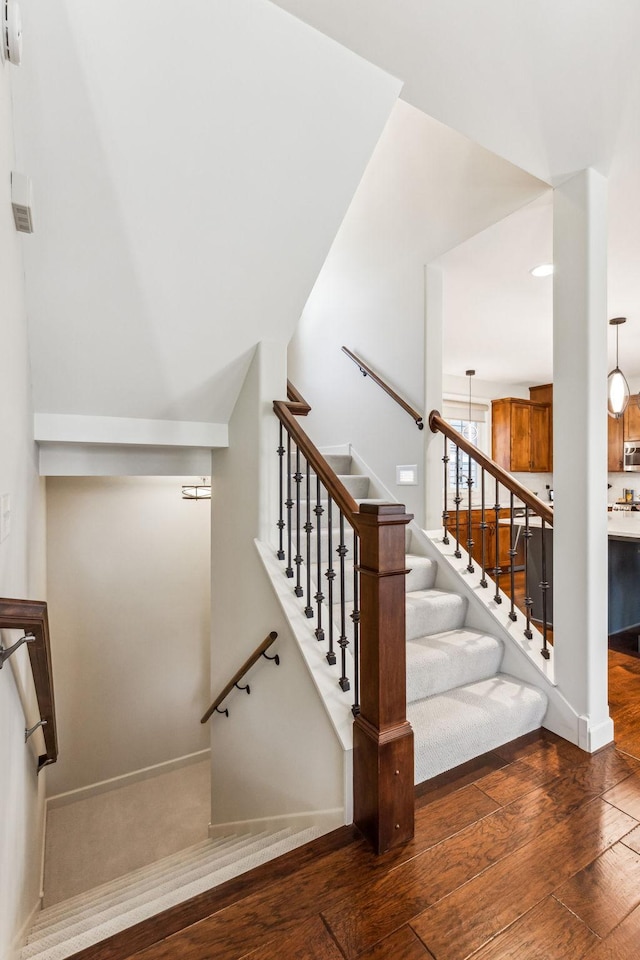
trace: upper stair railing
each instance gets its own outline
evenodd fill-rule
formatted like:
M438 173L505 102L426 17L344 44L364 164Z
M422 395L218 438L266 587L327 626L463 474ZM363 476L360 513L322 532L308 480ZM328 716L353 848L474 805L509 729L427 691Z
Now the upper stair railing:
M524 601L526 624L524 636L533 639L531 622L538 621L542 635L541 656L550 659L548 597L550 589L549 564L550 543L547 534L553 527L553 511L549 506L471 443L445 420L438 411L431 411L428 422L432 433L441 433L444 438L444 476L443 543L450 544L450 533L455 539L455 556L461 559L463 546L468 556L467 571L472 574L475 570L474 560L481 568L480 587L488 588L487 572L495 583L494 602L502 604L501 578L505 572L500 557L500 529L507 524L509 529L509 562L506 572L510 605L509 618L516 622L516 560L520 535L523 543ZM474 513L479 516L480 544L473 540ZM489 518L495 524L493 551L488 546ZM493 504L487 507L486 474L490 477L491 494L495 497ZM508 515L504 517L500 497L504 489L508 496ZM532 528L540 525L540 539L536 538L536 549L532 551ZM450 486L455 490L453 519L449 511ZM461 509L465 485L467 503L464 517ZM474 486L480 495L479 503L473 493ZM478 466L475 472L471 467L471 461ZM531 595L534 589L537 595L535 599Z
M57 762L58 748L48 616L46 603L42 602L18 599L0 599L0 629L20 630L24 634L6 649L0 643L0 669L13 653L23 644L27 645L40 718L32 727L25 729L25 742L38 728L42 728L46 752L38 757L38 772L45 766Z
M298 423L296 416L308 414L310 407L296 389L288 383L288 401L274 401L274 411L280 423L278 454L279 468L278 558L284 563L286 576L293 581L293 593L303 601L305 617L315 620L315 637L325 645L327 663L339 666L338 686L353 695L353 769L354 821L379 854L412 838L414 830L414 784L413 731L406 718L405 560L405 529L411 518L400 503L358 503Z
M368 376L396 402L403 409L410 415L420 430L423 430L424 424L422 415L405 400L370 367L359 357L345 346L342 346L342 350L358 367L363 376Z

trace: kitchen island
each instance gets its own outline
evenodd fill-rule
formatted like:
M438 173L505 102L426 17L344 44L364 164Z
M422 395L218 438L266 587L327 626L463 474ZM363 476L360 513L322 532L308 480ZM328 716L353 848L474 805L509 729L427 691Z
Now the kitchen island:
M622 511L612 511L607 514L608 542L608 635L638 627L640 632L640 512ZM539 517L530 517L529 526L531 537L529 544L526 588L528 596L533 600L531 618L539 622L542 617L542 549L543 545L542 522ZM553 626L553 529L545 524L544 543L546 566L546 578L549 585L547 592L547 623ZM518 527L518 535L520 539L524 531L524 520L519 518L515 522Z

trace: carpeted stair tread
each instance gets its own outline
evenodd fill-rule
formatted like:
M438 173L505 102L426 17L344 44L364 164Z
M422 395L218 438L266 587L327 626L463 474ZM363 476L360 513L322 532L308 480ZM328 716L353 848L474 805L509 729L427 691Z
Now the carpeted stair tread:
M76 909L65 917L40 928L37 932L32 931L22 955L25 960L41 950L41 945L45 940L48 947L81 933L100 923L106 923L119 915L124 908L128 911L177 889L190 885L233 863L240 857L245 857L261 850L273 842L273 835L265 833L257 837L251 837L222 855L213 852L209 858L201 858L177 872L173 869L159 875L155 875L151 881L140 879L134 885L123 883L121 889ZM282 831L277 837L282 838L289 835L290 831Z
M172 877L142 898L126 897L116 916L108 916L97 909L87 921L81 920L60 933L47 936L46 931L36 940L31 939L22 953L22 960L61 960L114 934L240 874L280 855L315 838L321 832L314 827L294 833L290 830L279 831L257 847L254 843L239 851L232 861L222 866L214 863L210 872L177 887L172 884Z
M464 627L460 629L418 638L407 642L407 699L409 703L493 676L499 670L503 652L503 645L497 637Z
M208 840L180 851L181 857L175 854L144 866L84 892L76 896L57 903L41 911L30 932L31 937L45 926L51 928L59 923L66 923L69 917L94 908L97 903L105 905L114 900L121 899L127 895L127 891L141 892L144 888L150 888L162 878L168 875L177 878L196 868L200 863L213 863L214 860L232 856L249 842L269 836L268 831L258 834L224 837L222 844L217 840Z
M418 638L461 628L465 622L467 603L466 599L455 593L434 588L410 591L406 594L406 640L413 640Z
M407 708L407 716L414 730L415 768L415 782L420 783L540 727L546 710L547 698L541 690L505 674L499 673L489 678L470 684L409 704Z

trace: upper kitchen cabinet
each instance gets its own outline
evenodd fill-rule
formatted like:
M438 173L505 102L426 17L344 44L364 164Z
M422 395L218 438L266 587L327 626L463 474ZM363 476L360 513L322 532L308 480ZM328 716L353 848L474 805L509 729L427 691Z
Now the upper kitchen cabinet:
M624 414L624 440L635 440L640 441L640 408L638 405L638 395L632 395Z
M608 426L608 472L619 472L623 471L623 438L624 418L617 419L607 416Z
M492 401L492 457L501 466L510 472L550 472L552 468L551 426L552 420L550 403L524 400L515 398L504 398Z

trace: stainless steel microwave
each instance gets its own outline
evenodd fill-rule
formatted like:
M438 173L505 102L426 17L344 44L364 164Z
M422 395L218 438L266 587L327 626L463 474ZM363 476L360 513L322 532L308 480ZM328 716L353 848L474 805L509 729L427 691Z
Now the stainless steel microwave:
M640 472L640 441L626 441L624 444L624 461L623 465L625 471L631 471Z

